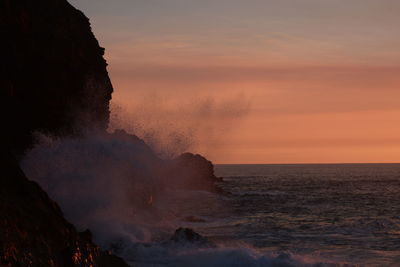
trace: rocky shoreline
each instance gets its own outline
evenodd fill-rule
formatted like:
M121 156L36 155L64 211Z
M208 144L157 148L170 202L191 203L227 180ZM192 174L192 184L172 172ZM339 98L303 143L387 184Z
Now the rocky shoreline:
M4 95L6 128L2 132L1 143L0 214L0 266L128 266L123 260L107 251L103 251L93 242L90 230L79 233L75 227L65 219L60 208L36 182L30 180L20 168L19 161L27 150L31 149L35 143L35 133L39 132L57 138L82 138L93 133L99 133L110 138L125 139L141 148L142 154L149 164L162 165L163 173L179 178L179 185L190 185L193 189L214 190L214 183L220 180L213 174L213 164L201 156L188 153L170 161L164 161L158 158L142 140L123 131L117 131L111 134L107 132L109 117L109 105L113 88L106 68L107 64L103 57L104 49L100 47L91 30L88 18L65 0L16 1L12 0L0 0L0 31L5 38L0 45L4 56L1 65L0 85ZM188 233L200 240L201 238L186 230L182 233Z

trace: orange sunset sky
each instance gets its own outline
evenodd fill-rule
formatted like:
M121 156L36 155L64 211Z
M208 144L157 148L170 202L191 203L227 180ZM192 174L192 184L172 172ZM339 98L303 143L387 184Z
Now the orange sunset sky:
M338 163L367 162L400 162L400 0L166 0L70 0L71 4L80 9L90 18L93 30L101 45L106 48L106 57L114 87L111 128L122 127L137 134L166 154L178 153L187 150L203 154L216 163Z

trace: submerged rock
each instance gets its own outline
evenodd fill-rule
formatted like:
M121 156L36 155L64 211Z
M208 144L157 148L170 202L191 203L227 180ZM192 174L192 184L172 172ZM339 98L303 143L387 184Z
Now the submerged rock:
M165 244L168 245L174 245L183 246L192 245L198 247L212 247L216 246L212 243L206 238L197 233L193 230L189 228L178 228L172 236Z
M178 228L173 235L170 240L174 242L206 242L207 240L200 235L189 228Z

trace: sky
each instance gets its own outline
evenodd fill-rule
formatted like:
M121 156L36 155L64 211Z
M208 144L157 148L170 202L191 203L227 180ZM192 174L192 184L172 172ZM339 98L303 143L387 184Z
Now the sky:
M80 9L90 18L93 30L101 45L106 48L105 56L109 65L108 69L114 86L111 127L118 128L123 127L143 138L164 153L172 155L187 150L202 154L216 163L341 163L400 162L400 1L396 0L109 0L70 0L71 4Z

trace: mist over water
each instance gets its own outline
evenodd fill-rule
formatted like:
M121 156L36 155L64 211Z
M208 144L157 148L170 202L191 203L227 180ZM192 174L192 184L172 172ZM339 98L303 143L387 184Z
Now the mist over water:
M119 129L125 129L126 131L137 135L150 145L157 154L163 158L170 158L187 151L204 154L205 156L213 154L220 145L220 141L229 139L234 131L239 127L241 123L251 111L251 102L249 97L241 93L233 93L232 96L221 99L213 96L208 96L188 97L184 100L178 99L158 93L152 93L141 96L137 96L137 100L132 102L113 100L111 104L111 117L110 130Z
M27 176L39 183L60 206L68 220L73 222L80 232L89 229L93 234L94 241L104 249L110 250L134 266L341 266L315 254L299 253L292 249L266 250L257 246L252 238L248 239L241 236L246 219L237 214L236 191L230 190L230 186L235 186L229 180L219 185L225 190L224 194L195 190L170 173L167 167L177 155L187 151L212 149L216 147L220 138L229 138L228 131L237 127L249 111L250 104L243 96L239 95L223 102L210 98L205 98L191 102L178 104L154 97L152 105L127 107L113 103L110 129L110 133L97 133L91 132L81 138L59 138L38 134L38 143L25 155L21 165ZM181 227L191 228L209 240L205 242L190 242L184 238L174 241L171 237L175 230ZM122 127L133 133L137 133L146 143L134 136L129 136L123 131L111 132ZM237 187L240 197L242 189L245 195L248 189ZM264 233L266 228L256 228L256 233ZM275 229L269 229L272 235Z
M313 266L317 259L281 252L268 252L255 249L250 243L241 241L230 230L234 211L228 196L204 191L189 190L182 187L177 190L172 177L165 175L161 164L143 143L127 139L117 135L93 134L83 138L70 138L56 139L42 135L39 143L26 155L21 164L28 177L38 182L61 207L66 217L81 231L91 229L94 239L102 248L110 250L136 266ZM178 227L190 227L209 239L207 244L182 241L172 242L170 237ZM219 229L219 236L212 230Z

